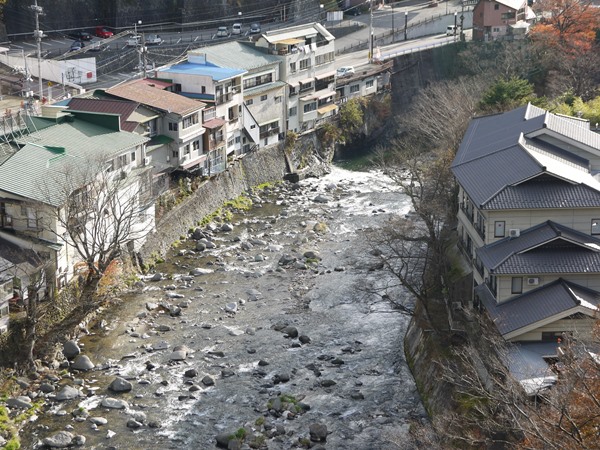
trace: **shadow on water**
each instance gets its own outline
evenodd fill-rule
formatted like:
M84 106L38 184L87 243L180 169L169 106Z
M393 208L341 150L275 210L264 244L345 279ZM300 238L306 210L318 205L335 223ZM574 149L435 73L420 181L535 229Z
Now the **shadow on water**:
M339 145L335 152L333 162L335 165L347 170L356 171L367 171L374 168L374 163L373 161L375 156L374 151L375 149L372 143L363 136L360 138L355 140L351 143L347 145Z

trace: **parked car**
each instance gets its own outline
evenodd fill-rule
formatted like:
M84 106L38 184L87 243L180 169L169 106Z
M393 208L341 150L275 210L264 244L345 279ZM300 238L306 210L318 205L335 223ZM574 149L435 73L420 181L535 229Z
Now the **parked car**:
M227 37L229 36L229 32L227 27L226 26L222 26L218 28L216 35L218 37Z
M250 27L250 33L253 34L257 34L261 32L261 28L259 24L257 23L252 23Z
M451 36L456 35L459 27L457 27L453 25L448 25L446 31L446 36Z
M141 36L139 35L131 35L126 41L126 45L129 46L136 46L140 44L141 40Z
M242 24L240 23L234 23L232 27L232 34L235 35L241 35L242 33Z
M113 32L109 31L105 27L101 26L97 26L95 29L95 34L97 37L104 38L109 38L113 36Z
M69 32L69 36L76 40L81 41L90 41L92 38L91 34L85 31L81 30L77 30L70 33Z
M354 67L350 66L343 66L345 67L341 67L336 70L336 76L340 78L347 77L355 74L355 70Z
M162 44L163 40L160 36L161 35L154 34L150 34L145 37L145 43L148 45L158 45Z
M81 41L75 41L71 44L69 52L70 51L71 52L78 51L85 47L85 44Z

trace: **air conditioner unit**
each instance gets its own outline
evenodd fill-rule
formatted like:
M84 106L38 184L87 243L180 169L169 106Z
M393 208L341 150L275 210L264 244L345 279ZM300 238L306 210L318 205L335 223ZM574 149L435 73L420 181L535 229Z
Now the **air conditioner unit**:
M520 235L520 229L509 229L509 235L511 238L514 237L519 237Z
M145 157L143 161L144 166L146 166L150 164L151 158L149 157Z
M168 154L166 157L166 161L169 162L170 161L170 157Z
M527 285L530 286L535 286L539 285L539 281L540 281L538 277L529 277L531 278L527 278Z

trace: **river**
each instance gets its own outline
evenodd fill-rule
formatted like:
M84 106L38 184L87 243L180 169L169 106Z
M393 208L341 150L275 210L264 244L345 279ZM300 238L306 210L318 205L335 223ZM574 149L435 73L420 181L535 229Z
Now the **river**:
M215 248L197 252L195 239L183 240L155 270L163 274L161 281L144 280L143 287L128 293L79 344L96 367L91 371L65 374L57 387L70 384L81 391L82 398L53 404L28 428L22 448L38 448L41 440L63 429L86 438L85 449L215 449L217 434L245 434L241 448L283 449L317 447L330 449L383 450L411 448L409 433L411 421L426 422L426 415L404 357L403 338L409 320L363 288L375 277L385 276L384 272L370 270L366 258L370 250L362 232L393 214L408 214L410 204L380 172L351 172L334 166L330 174L318 179L305 179L295 186L284 184L257 193L252 210L233 216L233 230L207 233ZM115 393L106 388L117 375L132 383L131 392ZM125 409L106 408L100 404L105 397L126 401ZM321 443L310 443L310 426L320 425Z

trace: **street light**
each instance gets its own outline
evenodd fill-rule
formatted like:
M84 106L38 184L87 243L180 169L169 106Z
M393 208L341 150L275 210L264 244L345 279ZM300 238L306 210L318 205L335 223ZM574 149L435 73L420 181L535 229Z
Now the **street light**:
M407 38L407 27L408 15L408 11L405 11L405 20L404 35L404 39L406 42Z
M323 17L324 5L322 4L318 5L320 6L319 15L319 21L322 21Z
M394 41L394 35L395 37L394 28L394 5L393 0L389 3L391 3L392 15L392 41Z
M454 35L456 38L457 21L457 13L455 10L454 15Z
M134 34L137 35L137 25L139 24L141 27L142 21L140 20L136 21L138 22L134 22Z

